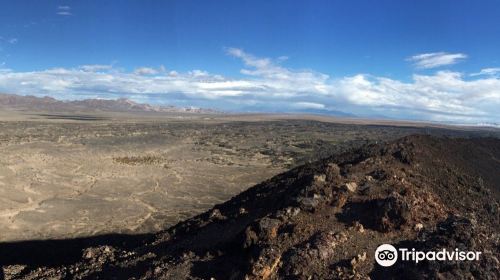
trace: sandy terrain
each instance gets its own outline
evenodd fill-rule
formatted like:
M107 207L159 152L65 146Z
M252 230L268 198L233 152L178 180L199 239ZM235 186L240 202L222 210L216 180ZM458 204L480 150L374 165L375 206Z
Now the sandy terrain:
M398 128L385 125L363 126L350 123L320 122L312 119L295 120L289 116L274 116L268 117L256 115L232 117L227 116L181 115L145 115L105 114L99 115L39 113L22 113L0 112L0 241L77 237L106 233L138 233L158 231L210 208L217 203L221 203L251 186L296 165L330 155L334 152L375 140L393 139L410 133L423 132L455 134L460 132L411 124Z

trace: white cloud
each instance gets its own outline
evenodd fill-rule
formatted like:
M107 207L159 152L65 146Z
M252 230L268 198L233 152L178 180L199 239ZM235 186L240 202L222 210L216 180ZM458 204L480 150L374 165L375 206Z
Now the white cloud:
M111 65L106 65L95 64L91 65L83 65L78 68L80 69L87 72L92 72L107 71L112 69L114 67Z
M147 67L139 67L141 68L136 68L134 71L135 74L140 75L153 75L158 74L159 71L153 68Z
M430 53L418 54L408 58L407 60L414 63L415 67L422 69L428 69L435 68L443 66L455 64L467 58L467 55L460 53L455 53L438 52L434 53Z
M481 69L480 72L470 74L470 76L498 76L500 73L500 68L483 68L485 69Z
M277 58L279 62L280 61L281 63L281 61L285 61L289 59L289 57L287 56L281 56Z
M228 54L241 59L247 67L239 72L243 74L260 79L256 81L254 80L255 84L261 87L265 87L269 89L268 94L278 97L285 97L300 93L305 94L314 92L327 93L326 82L330 76L310 70L294 70L288 69L274 63L268 58L258 58L243 51L242 49L231 48L227 50Z
M419 114L423 118L439 121L444 119L486 118L499 119L500 115L490 108L495 104L500 107L500 79L481 79L470 81L464 80L462 74L454 72L441 71L431 75L413 75L413 83L404 83L396 80L380 77L370 78L364 75L359 75L342 79L338 84L336 91L338 95L347 99L348 103L363 106L395 109Z
M193 70L188 73L194 77L207 77L209 76L208 72L201 70L195 69L197 70Z
M57 9L56 15L57 13L57 15L66 16L70 16L72 15L71 8L70 6L58 6Z
M441 121L482 122L500 122L500 78L492 76L465 79L470 75L448 71L441 71L427 75L415 74L410 83L388 78L363 74L332 78L325 74L310 70L299 70L286 68L269 58L261 58L251 55L240 49L227 49L227 53L242 60L244 67L241 71L245 76L238 78L233 78L198 70L179 72L171 70L142 67L132 72L127 72L108 65L86 65L73 68L59 68L30 72L17 72L5 69L0 72L0 92L24 94L48 95L64 99L78 99L92 97L129 97L146 101L150 100L164 103L213 107L225 110L278 111L291 111L305 109L338 110L363 116L383 115L389 117Z
M292 107L299 109L324 109L327 107L323 104L311 102L296 102L292 104Z

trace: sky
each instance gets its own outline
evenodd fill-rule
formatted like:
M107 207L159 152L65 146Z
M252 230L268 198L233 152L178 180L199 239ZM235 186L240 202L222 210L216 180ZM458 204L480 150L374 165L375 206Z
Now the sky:
M126 98L145 103L212 108L230 112L308 112L324 114L340 114L364 117L463 123L500 123L500 5L500 1L434 0L325 1L224 0L220 1L86 0L0 0L0 92L26 95L49 96L64 100L92 98Z

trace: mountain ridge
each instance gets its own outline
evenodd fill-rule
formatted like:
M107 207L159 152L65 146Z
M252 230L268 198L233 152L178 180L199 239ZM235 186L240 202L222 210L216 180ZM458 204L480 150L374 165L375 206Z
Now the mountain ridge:
M212 114L221 112L211 109L191 107L162 106L136 102L126 98L110 99L92 99L74 100L62 101L49 96L39 97L31 95L21 95L0 93L0 108L22 110L56 111L60 112L69 111L112 112L136 112L159 113L203 113Z

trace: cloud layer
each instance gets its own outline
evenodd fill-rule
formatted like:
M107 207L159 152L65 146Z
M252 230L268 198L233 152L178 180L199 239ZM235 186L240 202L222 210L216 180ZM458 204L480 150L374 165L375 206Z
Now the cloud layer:
M299 70L287 68L281 65L284 58L273 59L256 57L238 48L228 48L226 53L241 60L244 66L240 71L243 77L238 79L197 70L181 73L161 67L140 67L131 72L124 71L109 65L86 65L69 69L59 68L33 72L17 72L6 69L0 70L0 92L36 95L40 96L47 95L62 99L103 98L127 97L140 102L145 102L210 107L230 111L261 111L286 112L311 111L329 113L340 111L366 117L382 117L439 121L451 121L467 123L490 122L500 122L500 79L494 75L473 75L448 71L440 71L427 75L414 74L411 83L388 78L363 74L343 77L334 77L311 70ZM495 71L481 71L487 74Z
M423 69L428 69L435 68L443 66L455 64L467 58L467 55L460 53L455 53L438 52L434 53L427 53L415 55L406 60L413 62L416 68Z

